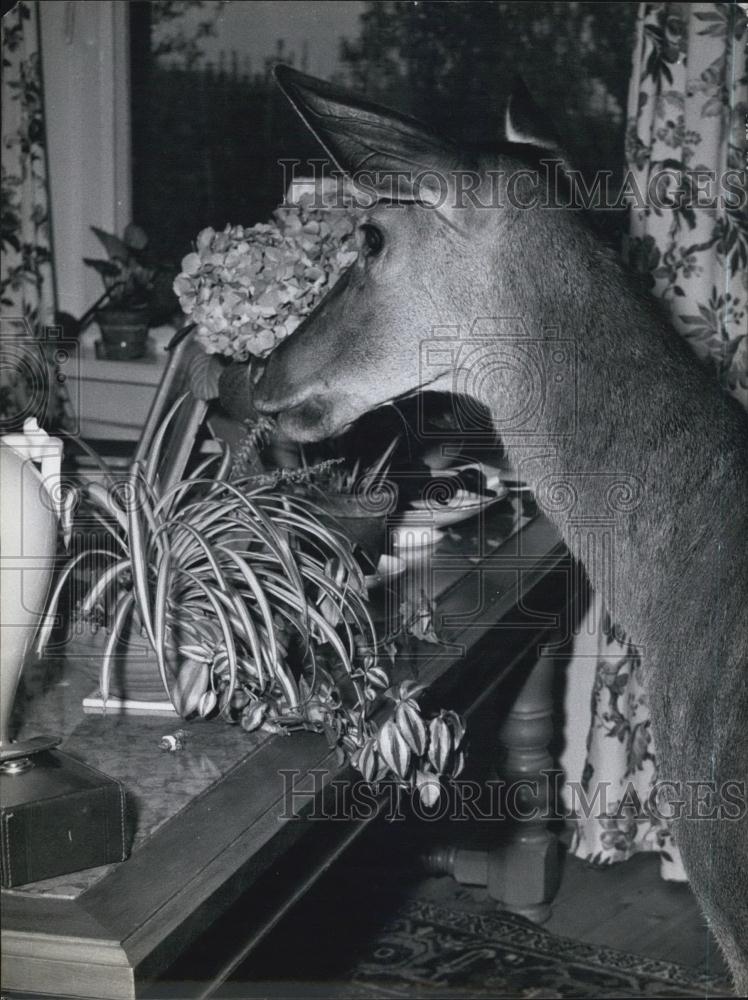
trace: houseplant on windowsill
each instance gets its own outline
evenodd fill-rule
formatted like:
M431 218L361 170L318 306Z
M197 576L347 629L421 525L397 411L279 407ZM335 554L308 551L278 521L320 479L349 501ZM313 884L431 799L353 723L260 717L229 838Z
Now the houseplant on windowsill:
M313 504L304 497L281 491L280 478L272 485L230 478L231 458L228 450L203 462L168 489L163 489L157 472L168 425L184 400L178 400L157 431L146 463L133 463L125 484L86 482L79 487L97 521L108 533L114 545L80 551L67 563L53 591L38 646L42 652L67 578L85 559L93 559L95 571L81 603L80 613L109 629L100 670L100 688L105 707L110 695L115 662L128 629L142 633L156 660L142 665L160 678L166 696L183 717L219 718L251 731L261 728L276 733L305 729L325 734L343 764L347 759L369 782L391 778L416 790L426 803L436 800L441 775L458 773L462 766L462 723L454 713L443 712L425 721L416 700L418 688L412 681L391 689L389 673L379 662L377 636L367 608L365 580L347 538L317 518ZM381 711L384 693L395 703L390 713Z
M105 293L96 305L94 317L101 331L103 355L109 360L130 360L142 357L146 351L149 324L153 321L159 275L165 274L168 269L154 260L148 250L148 237L140 227L130 223L121 238L92 225L92 230L107 253L107 259L84 258L84 263L97 271L105 286Z

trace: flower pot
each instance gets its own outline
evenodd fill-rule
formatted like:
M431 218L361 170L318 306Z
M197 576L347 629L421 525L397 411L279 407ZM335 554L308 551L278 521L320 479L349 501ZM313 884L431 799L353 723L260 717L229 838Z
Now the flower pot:
M140 701L166 701L166 695L161 679L155 654L146 639L141 637L137 626L131 624L126 627L124 636L117 642L113 659L110 681L110 693L114 698ZM91 679L92 683L98 683L101 666L109 636L108 630L99 627L95 632L89 624L81 623L78 627L82 632L73 635L67 656L74 656L79 666Z
M146 639L141 637L135 629L131 628L126 638L119 642L111 676L111 693L121 699L144 701L162 701L167 698L161 679L156 656ZM167 657L167 661L173 661L173 654Z
M109 306L99 311L96 315L102 338L102 353L108 360L130 360L142 357L146 351L149 325L149 309L147 305L127 308Z
M115 699L141 702L166 702L167 698L160 675L157 658L147 639L140 635L139 621L136 616L126 627L123 635L116 644L109 683L109 695ZM177 711L184 716L192 714L197 708L199 697L209 686L209 666L179 656L172 636L168 641L166 661L172 695ZM92 684L98 684L103 657L109 637L108 631L100 627L96 632L86 623L82 631L71 638L67 656L74 656L79 668L91 678Z

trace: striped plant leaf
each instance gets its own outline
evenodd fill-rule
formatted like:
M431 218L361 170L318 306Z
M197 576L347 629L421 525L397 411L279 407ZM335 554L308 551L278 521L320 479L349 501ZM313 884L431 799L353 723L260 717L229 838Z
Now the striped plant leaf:
M267 710L267 703L260 701L256 701L251 703L243 710L240 723L242 728L247 732L251 732L259 728L265 717Z
M204 718L210 715L215 709L218 703L218 698L214 690L208 690L203 693L199 700L197 711L201 718Z
M455 749L459 747L464 737L466 730L465 724L462 718L455 712L451 710L444 710L440 713L451 730L453 741L453 746Z
M381 690L385 690L390 685L390 679L388 674L383 668L376 666L371 666L366 671L366 681L372 686Z
M48 600L43 621L38 634L35 648L38 656L43 654L57 620L56 613L60 598L66 583L75 567L93 555L101 555L113 559L113 555L109 550L96 548L91 550L85 551L77 554L68 561L59 576Z
M182 405L186 400L189 394L184 392L175 401L161 422L148 449L148 459L144 470L146 481L151 484L155 483L156 472L161 455L161 451L165 435L171 422Z
M133 462L128 480L131 492L131 501L126 512L131 564L135 594L140 618L152 647L156 649L155 635L152 621L148 580L148 564L146 546L139 508L139 503L142 497L140 470L139 463Z
M375 740L372 739L367 741L361 749L358 757L357 766L366 781L369 782L373 781L376 775L378 766L378 757L376 744Z
M113 490L106 488L97 482L86 483L84 488L86 497L97 505L105 512L115 519L120 528L126 533L128 529L127 520L125 513L122 509L115 501L115 494Z
M399 731L414 754L419 757L425 752L428 741L427 731L417 706L413 707L413 703L409 701L399 704L395 712L395 722Z
M452 746L452 733L443 718L438 716L431 720L429 727L429 737L428 758L438 774L444 773Z
M382 727L377 738L377 745L382 758L394 774L402 780L406 778L411 757L411 749L393 719L389 719Z
M202 700L209 688L209 665L200 661L185 660L180 663L174 680L171 687L170 696L175 709L182 717L186 718L199 711Z
M118 598L112 630L108 638L103 657L99 677L100 689L104 711L106 711L107 703L109 696L112 662L117 644L120 639L125 623L133 608L134 602L133 595L129 592L125 592Z

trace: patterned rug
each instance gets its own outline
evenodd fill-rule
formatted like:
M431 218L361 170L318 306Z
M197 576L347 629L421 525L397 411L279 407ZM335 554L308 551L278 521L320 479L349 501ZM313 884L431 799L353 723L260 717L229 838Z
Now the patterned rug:
M341 996L376 998L395 997L461 998L476 997L536 998L689 997L731 996L727 983L701 975L687 967L577 942L548 932L522 918L506 913L481 915L459 912L418 900L405 903L396 916L371 943L369 955L353 969L349 988L339 986Z
M307 1000L324 997L339 1000L384 1000L388 998L426 998L430 1000L479 1000L483 998L529 998L731 997L728 984L688 967L582 943L549 932L523 918L499 911L488 915L457 910L420 899L401 900L387 911L376 885L367 886L365 906L345 906L350 919L330 925L324 918L299 917L295 932L279 934L266 950L261 947L238 973L214 994L214 1000ZM373 916L367 930L356 926L362 912L388 914L380 920ZM280 969L286 969L288 978L277 979Z

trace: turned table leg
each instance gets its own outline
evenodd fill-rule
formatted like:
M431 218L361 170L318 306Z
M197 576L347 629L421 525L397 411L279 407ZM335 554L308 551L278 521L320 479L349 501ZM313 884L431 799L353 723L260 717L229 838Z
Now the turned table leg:
M550 917L550 903L558 888L559 864L557 839L547 828L551 813L554 764L548 748L553 736L552 703L553 659L542 654L530 671L499 733L499 738L504 749L498 767L499 775L507 784L507 811L510 821L515 820L510 840L503 847L500 860L489 866L488 891L508 909L540 922Z
M491 896L507 910L521 914L536 922L544 922L550 915L550 904L558 888L560 874L557 839L548 829L548 820L553 806L554 766L548 747L553 735L552 712L553 658L541 654L530 670L518 695L498 734L503 748L499 761L498 776L506 785L504 812L510 825L509 836L489 851L454 848L437 848L429 853L430 871L450 874L463 884L485 885Z

